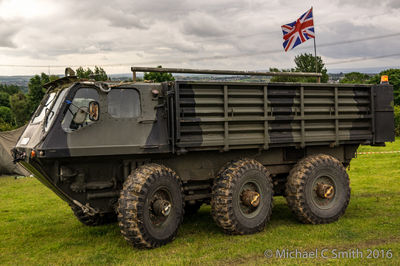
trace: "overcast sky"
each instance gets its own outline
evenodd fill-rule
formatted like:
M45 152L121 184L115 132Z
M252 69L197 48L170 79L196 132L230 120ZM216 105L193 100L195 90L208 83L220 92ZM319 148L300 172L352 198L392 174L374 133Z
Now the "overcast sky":
M270 67L287 68L294 67L293 59L298 53L313 52L313 44L311 40L285 53L282 47L282 34L280 26L295 20L313 5L316 35L317 52L324 60L329 71L346 68L389 67L399 67L400 51L400 0L321 0L317 1L261 0L202 0L198 1L172 0L120 0L116 1L104 0L70 0L66 1L36 0L0 0L0 75L31 74L49 71L48 67L36 68L4 65L50 66L51 73L62 73L65 66L84 66L101 65L109 73L129 73L131 65L198 68L257 70L264 70Z

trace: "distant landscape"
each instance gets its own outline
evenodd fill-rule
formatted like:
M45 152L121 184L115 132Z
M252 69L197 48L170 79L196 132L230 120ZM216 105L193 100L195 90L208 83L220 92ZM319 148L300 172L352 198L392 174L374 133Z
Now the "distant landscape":
M34 77L34 75L17 75L13 76L0 76L0 84L11 85L16 85L20 87L24 93L28 93L28 84L30 79ZM113 80L118 81L122 81L127 80L130 78L132 78L132 74L112 74L108 76ZM60 77L65 76L62 74L57 74L55 75Z
M221 75L217 76L213 75L181 75L173 75L178 80L214 80L225 81L229 80L246 81L259 82L268 81L271 79L268 77L240 76L229 76ZM28 81L34 76L20 75L14 76L0 76L0 84L11 85L16 85L22 88L23 92L27 94L28 88ZM122 73L120 74L110 74L109 76L112 81L124 81L128 80L132 78L132 74L126 73ZM330 83L338 83L340 79L344 77L345 73L328 73ZM378 73L372 73L367 75L373 76ZM55 76L63 77L62 73ZM139 73L138 78L143 77Z

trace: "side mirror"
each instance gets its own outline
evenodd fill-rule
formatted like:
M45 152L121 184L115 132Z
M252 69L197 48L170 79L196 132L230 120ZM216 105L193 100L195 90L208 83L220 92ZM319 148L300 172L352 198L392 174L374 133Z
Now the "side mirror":
M99 108L99 103L95 101L91 101L89 104L89 119L92 121L98 121L99 119L99 112L100 106Z
M76 113L74 114L73 118L73 122L77 125L82 125L86 120L88 112L88 107L80 107Z

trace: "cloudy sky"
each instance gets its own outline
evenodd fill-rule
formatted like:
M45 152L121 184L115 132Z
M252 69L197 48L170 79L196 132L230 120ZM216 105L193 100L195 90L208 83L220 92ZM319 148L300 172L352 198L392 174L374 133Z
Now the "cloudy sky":
M313 5L318 55L323 58L329 71L348 68L399 67L400 51L400 0L321 0L317 1L261 0L117 0L70 0L66 1L36 0L0 0L0 75L33 74L40 72L63 73L64 66L103 66L108 73L129 73L130 66L152 66L202 68L254 70L264 70L270 67L289 68L294 66L293 59L298 53L313 52L313 41L309 41L286 53L282 47L282 34L280 26L295 20Z

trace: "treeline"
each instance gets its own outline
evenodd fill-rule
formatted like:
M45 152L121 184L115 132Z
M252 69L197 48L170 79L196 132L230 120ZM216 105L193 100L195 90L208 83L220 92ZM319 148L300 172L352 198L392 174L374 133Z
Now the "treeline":
M37 108L44 96L46 91L43 87L43 85L59 78L59 76L53 75L48 75L42 72L40 75L36 75L29 80L28 87L28 92L24 94L21 87L14 85L10 85L0 84L0 131L8 131L17 128L26 124L31 117L33 113ZM76 75L80 78L92 78L100 81L109 80L109 78L104 70L100 67L96 66L93 71L89 68L85 69L80 66L76 71Z

